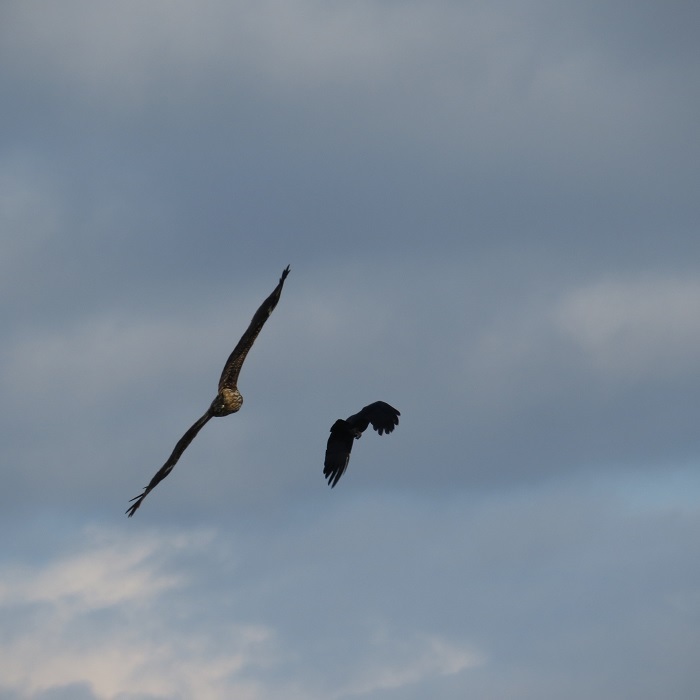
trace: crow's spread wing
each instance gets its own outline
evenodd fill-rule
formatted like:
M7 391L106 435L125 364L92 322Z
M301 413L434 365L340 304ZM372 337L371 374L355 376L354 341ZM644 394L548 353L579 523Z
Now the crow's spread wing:
M384 433L391 433L398 424L399 420L400 412L387 403L382 401L377 401L366 406L359 412L348 418L347 422L362 432L367 428L370 423L375 431L380 435Z
M355 438L359 437L359 433L351 428L346 421L339 419L333 424L327 443L324 464L324 474L330 486L334 487L346 469L349 462L350 455Z

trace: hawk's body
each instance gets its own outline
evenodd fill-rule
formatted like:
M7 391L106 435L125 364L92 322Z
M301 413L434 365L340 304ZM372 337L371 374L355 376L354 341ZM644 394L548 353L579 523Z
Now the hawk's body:
M381 400L364 407L361 411L345 419L338 419L331 428L326 450L324 464L324 474L331 488L335 486L347 467L354 440L359 439L370 423L379 435L391 433L398 424L400 412Z
M150 491L161 481L168 476L185 450L204 425L213 417L222 417L238 411L244 400L237 387L238 378L243 362L265 323L279 301L285 279L291 270L287 265L281 276L277 286L257 310L245 332L230 355L223 369L219 382L217 395L203 416L198 419L185 433L176 445L169 458L144 489L143 493L133 499L134 503L126 512L130 518L134 514Z

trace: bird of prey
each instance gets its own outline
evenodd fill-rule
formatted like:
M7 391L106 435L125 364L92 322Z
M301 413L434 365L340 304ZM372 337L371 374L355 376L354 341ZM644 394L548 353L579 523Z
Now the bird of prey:
M388 404L382 401L377 401L366 406L359 412L344 420L338 419L331 427L326 449L323 473L332 489L347 468L354 439L359 439L370 423L379 435L391 433L398 424L400 412Z
M272 293L268 296L255 313L247 329L230 355L223 369L218 386L218 393L207 410L185 433L176 445L171 455L139 496L132 499L133 503L125 513L131 518L145 498L161 481L168 476L185 450L205 424L213 417L222 417L238 411L242 406L243 398L239 391L237 384L240 371L246 356L264 325L279 301L285 280L290 270L288 265L283 271L278 283Z

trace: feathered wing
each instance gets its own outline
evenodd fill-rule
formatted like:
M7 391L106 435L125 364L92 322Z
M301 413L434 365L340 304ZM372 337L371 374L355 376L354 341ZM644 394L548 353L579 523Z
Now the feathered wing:
M327 442L324 464L324 475L332 489L334 487L346 469L348 464L354 440L361 434L352 429L345 420L339 419L331 428L331 432Z
M178 442L170 456L165 463L154 476L148 485L144 489L143 493L136 497L130 500L135 502L126 512L129 517L133 516L145 498L155 486L168 476L185 450L189 445L201 429L213 415L208 411L199 419L189 428Z
M279 301L285 280L291 270L288 265L283 271L278 283L274 290L263 302L254 315L247 329L228 358L221 375L218 386L219 392L224 388L236 388L239 374L243 363L249 351L270 315Z
M378 401L364 407L360 412L349 417L345 420L339 419L333 425L328 439L324 463L324 474L331 488L335 486L340 478L347 468L354 440L360 437L370 424L379 435L391 433L398 424L400 412L385 402Z
M346 419L348 423L362 432L364 432L370 423L375 431L380 435L384 433L391 433L398 424L399 420L400 412L396 409L387 403L382 401L377 401L364 407L361 411Z

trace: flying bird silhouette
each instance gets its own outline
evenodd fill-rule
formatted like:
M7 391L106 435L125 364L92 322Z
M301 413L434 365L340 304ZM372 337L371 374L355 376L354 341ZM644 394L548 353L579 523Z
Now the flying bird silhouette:
M344 420L338 419L331 427L326 449L323 473L332 489L335 486L347 467L354 440L359 439L370 423L379 435L391 433L398 424L400 412L388 404L382 401L377 401L366 406L359 412Z
M228 358L221 375L218 386L218 393L205 413L189 428L178 442L167 461L154 476L141 494L130 501L134 502L126 512L129 517L133 516L145 498L162 480L168 476L185 450L205 424L213 417L222 417L238 411L242 406L243 398L238 389L237 384L240 371L246 356L264 325L279 301L285 280L291 268L287 266L283 271L276 287L256 311L247 329Z

